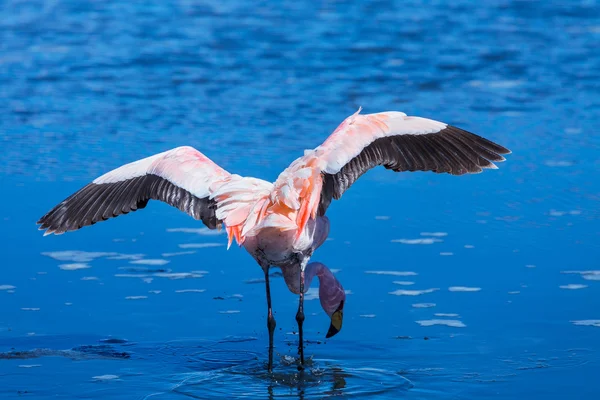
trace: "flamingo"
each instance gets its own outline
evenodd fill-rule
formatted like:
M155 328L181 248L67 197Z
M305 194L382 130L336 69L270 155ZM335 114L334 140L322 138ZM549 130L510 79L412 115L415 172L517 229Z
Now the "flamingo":
M289 290L300 297L297 312L299 369L304 365L303 330L304 314L303 305L304 295L315 275L319 280L319 295L321 306L332 322L325 337L329 338L341 331L346 294L341 284L323 263L309 262L315 250L323 244L329 233L330 222L325 213L333 199L340 199L345 191L364 173L378 165L396 171L429 171L459 175L482 172L485 168L498 169L493 162L506 161L502 155L511 153L508 149L477 135L445 123L392 111L363 115L360 110L346 118L322 144L313 150L307 150L279 175L275 182L233 174L220 167L199 151L189 146L178 147L122 166L103 175L67 198L37 221L45 235L60 234L144 208L151 199L165 202L201 221L210 229L225 227L228 238L228 250L234 240L248 252L263 270L266 284L267 322L269 337L268 370L273 371L273 337L276 323L272 310L269 276L269 267L279 267Z

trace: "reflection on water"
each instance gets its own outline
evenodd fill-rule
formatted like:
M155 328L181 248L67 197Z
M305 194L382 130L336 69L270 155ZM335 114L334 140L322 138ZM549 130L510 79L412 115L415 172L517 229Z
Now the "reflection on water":
M266 398L270 399L284 397L303 399L316 399L330 396L359 397L385 394L398 396L401 392L409 390L413 386L411 382L397 373L371 368L342 368L332 363L324 363L319 367L312 366L301 372L293 372L295 368L291 368L288 372L276 371L272 374L265 373L264 365L257 366L245 365L243 369L232 367L216 371L191 373L171 389L169 393L176 393L186 397L202 399L213 398L226 398L230 396L237 398ZM163 398L157 393L145 398ZM220 385L213 385L218 381Z

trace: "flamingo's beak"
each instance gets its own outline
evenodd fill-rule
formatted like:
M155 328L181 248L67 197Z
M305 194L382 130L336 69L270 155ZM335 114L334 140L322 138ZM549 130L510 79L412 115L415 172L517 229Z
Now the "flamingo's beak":
M332 314L331 319L331 323L328 331L326 335L326 339L332 337L338 333L341 329L342 328L343 316L343 302L342 302L336 311Z

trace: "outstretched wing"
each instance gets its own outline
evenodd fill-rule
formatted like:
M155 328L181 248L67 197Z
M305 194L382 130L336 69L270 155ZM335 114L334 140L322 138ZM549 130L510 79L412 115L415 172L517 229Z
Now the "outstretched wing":
M360 110L345 120L323 144L315 149L313 155L319 158L323 179L319 211L320 215L325 212L332 199L339 199L343 194L359 177L372 168L380 165L395 171L429 171L459 175L481 172L485 168L497 168L493 162L500 162L505 160L502 154L510 154L509 150L480 136L438 121L417 117L408 116L400 112L385 112L374 114L360 115Z
M185 146L173 149L120 167L98 178L60 203L39 220L40 230L46 230L45 235L53 233L58 234L79 229L85 226L136 210L144 208L150 199L163 201L187 213L197 220L202 220L208 228L215 229L219 222L215 215L216 209L215 201L210 199L211 185L228 178L230 174L194 148Z

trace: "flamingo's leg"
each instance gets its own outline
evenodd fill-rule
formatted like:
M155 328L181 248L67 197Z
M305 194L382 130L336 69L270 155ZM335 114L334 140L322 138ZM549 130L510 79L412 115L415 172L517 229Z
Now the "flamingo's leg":
M269 335L268 363L268 371L272 373L273 363L273 347L274 331L276 326L276 322L272 310L270 290L269 273L269 267L265 268L266 298L267 296L268 313L267 324Z
M300 358L300 364L298 368L300 370L304 370L304 357L303 334L303 323L305 319L303 303L304 301L304 297L305 269L309 259L308 257L303 259L301 263L300 274L300 282L299 284L300 288L299 307L296 316L296 320L298 324L299 342L298 346L298 350Z

